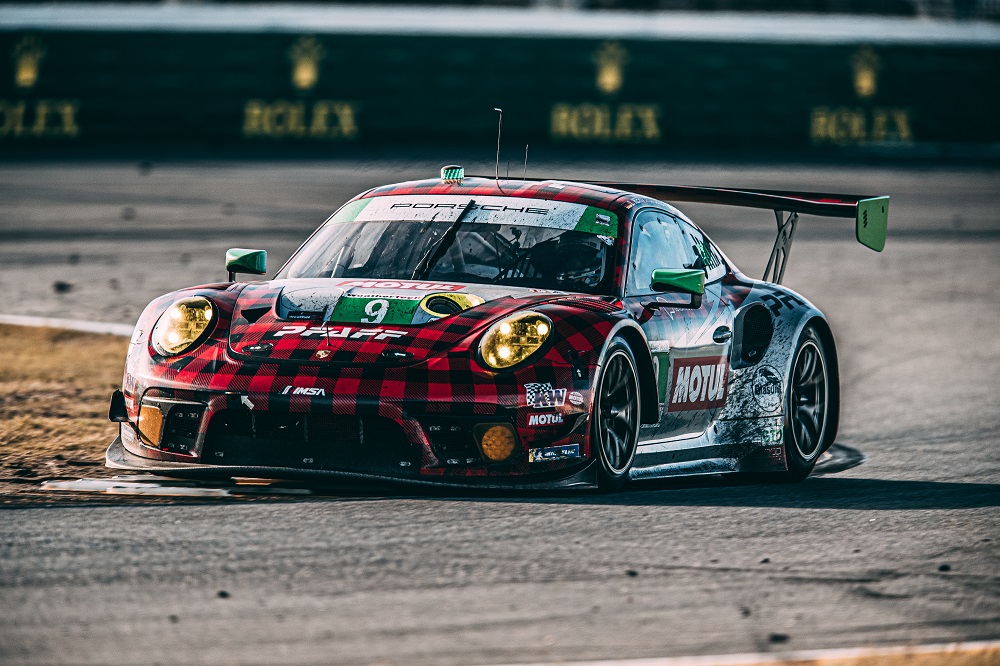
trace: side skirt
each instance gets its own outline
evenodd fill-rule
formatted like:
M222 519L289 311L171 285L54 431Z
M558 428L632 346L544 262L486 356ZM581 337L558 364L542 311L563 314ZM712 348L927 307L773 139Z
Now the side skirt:
M754 419L717 420L707 431L699 435L640 442L630 478L641 479L740 472L758 472L781 471L786 468L783 446L783 416Z

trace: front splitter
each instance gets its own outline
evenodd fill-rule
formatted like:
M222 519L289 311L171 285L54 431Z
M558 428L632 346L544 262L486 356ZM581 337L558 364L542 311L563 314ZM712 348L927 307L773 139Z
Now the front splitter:
M152 473L180 478L216 479L237 477L300 480L339 479L345 481L428 487L497 490L597 489L595 463L591 460L582 468L565 477L535 481L489 477L468 477L458 481L453 477L421 478L404 478L387 475L331 470L308 470L290 467L209 465L155 460L138 456L128 451L118 436L106 451L106 468Z

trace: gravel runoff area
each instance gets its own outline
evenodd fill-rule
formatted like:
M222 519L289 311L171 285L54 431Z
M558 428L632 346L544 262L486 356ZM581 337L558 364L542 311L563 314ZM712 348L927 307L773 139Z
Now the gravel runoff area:
M274 502L108 503L4 510L0 524L0 661L24 663L487 663L732 653L1000 638L1000 453L1000 339L1000 226L994 202L1000 177L993 171L724 167L550 165L547 175L892 194L889 244L881 256L858 246L843 221L803 218L785 281L827 312L840 342L844 411L839 441L863 451L868 461L859 467L795 485L735 485L713 479L637 484L620 494L489 495L384 493ZM222 277L222 252L230 246L267 248L275 270L310 230L347 197L373 184L434 174L438 165L284 164L146 165L128 164L0 165L0 312L132 323L147 299L172 288ZM746 272L758 273L766 260L773 220L768 212L687 205L681 208L702 224ZM66 385L88 396L115 382L68 370ZM39 368L39 403L63 388L58 376ZM0 336L0 367L7 366L18 343ZM70 447L91 436L83 425L63 435ZM102 416L81 408L83 421Z

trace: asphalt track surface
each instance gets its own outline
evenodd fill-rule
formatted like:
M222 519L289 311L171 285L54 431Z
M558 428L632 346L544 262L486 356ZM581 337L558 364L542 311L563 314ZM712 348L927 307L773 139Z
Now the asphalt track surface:
M707 654L1000 638L1000 339L1000 218L1000 171L798 167L590 165L548 165L546 175L891 194L889 245L878 255L856 244L848 222L803 217L785 281L827 312L840 345L844 402L839 442L864 452L866 464L794 485L741 485L714 479L636 484L617 494L484 495L401 491L258 503L189 502L11 509L0 512L0 661L31 663L494 663ZM230 246L267 248L275 270L311 229L348 196L378 183L433 174L439 164L300 164L126 165L0 165L0 312L132 322L147 299L174 288L223 277L222 254ZM761 273L774 223L769 212L682 205L747 273Z

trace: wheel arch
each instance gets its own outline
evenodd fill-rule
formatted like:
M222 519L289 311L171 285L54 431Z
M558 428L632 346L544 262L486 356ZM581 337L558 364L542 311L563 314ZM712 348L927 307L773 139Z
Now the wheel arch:
M839 362L835 339L829 324L824 317L815 316L806 321L806 327L810 326L815 329L823 344L826 355L827 368L829 377L829 405L830 413L828 426L832 431L828 439L829 443L824 449L834 442L839 428L840 406L840 385Z
M659 422L660 410L657 391L657 385L652 356L645 335L637 325L628 325L630 322L623 322L612 330L608 338L608 344L617 335L623 339L629 345L636 362L640 396L640 423L645 424L655 423Z

